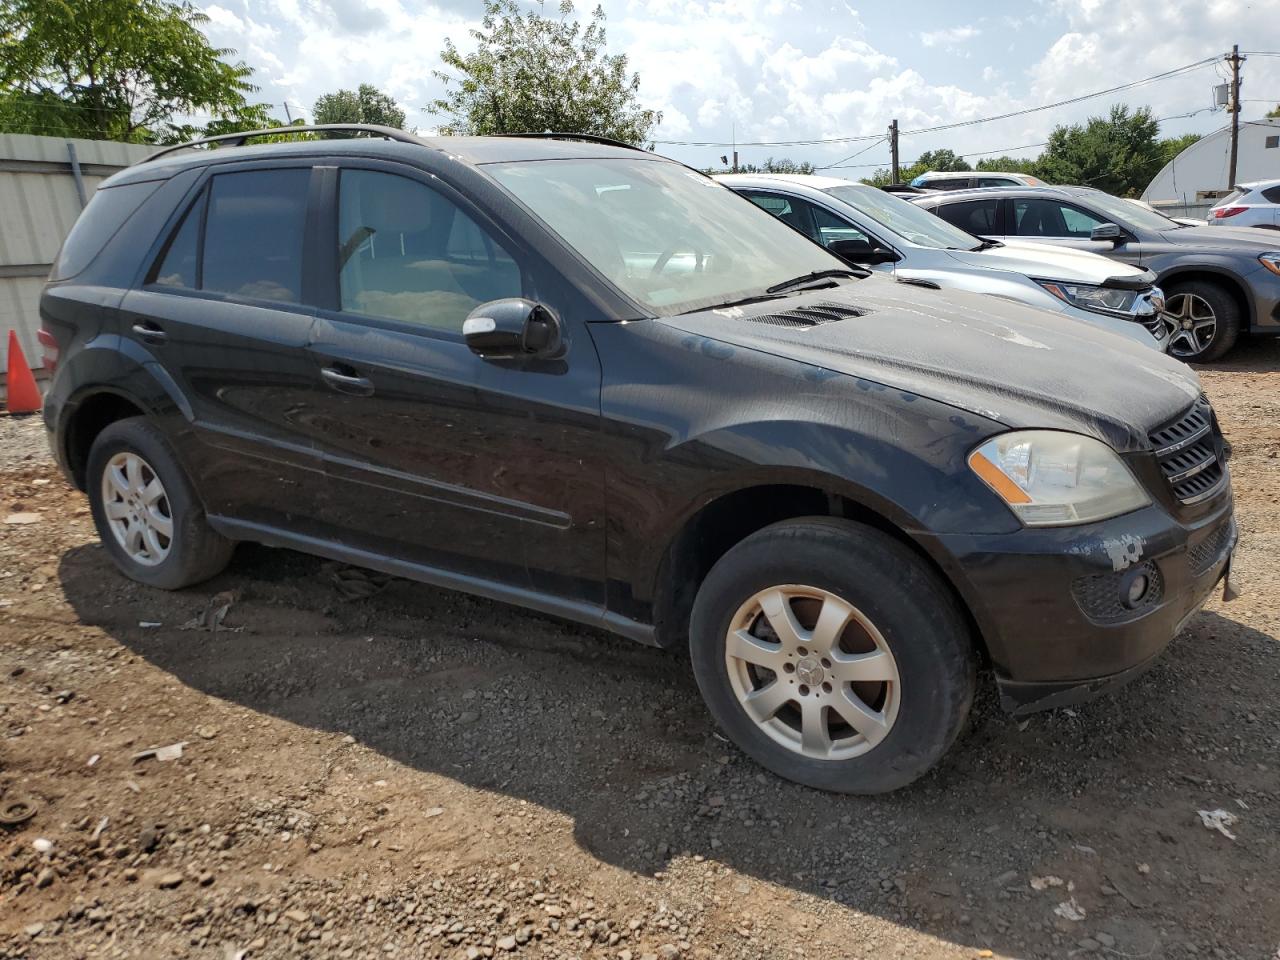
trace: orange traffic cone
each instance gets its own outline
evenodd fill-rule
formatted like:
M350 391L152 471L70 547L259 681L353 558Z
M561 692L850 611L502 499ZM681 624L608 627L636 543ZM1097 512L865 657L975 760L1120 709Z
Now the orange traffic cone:
M15 331L10 329L8 343L7 384L7 396L6 409L13 414L30 413L38 411L42 405L42 396L36 384L35 379L22 351Z

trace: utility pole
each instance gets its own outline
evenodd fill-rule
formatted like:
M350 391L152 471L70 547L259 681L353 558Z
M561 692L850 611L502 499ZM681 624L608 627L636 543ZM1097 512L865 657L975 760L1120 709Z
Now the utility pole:
M288 125L292 126L292 119L290 109L287 101L283 103L286 114Z
M732 126L732 171L734 174L738 173L738 153L736 147L736 121Z
M1232 52L1226 59L1230 63L1232 72L1231 89L1229 108L1231 112L1231 125L1229 167L1229 172L1227 188L1232 190L1236 184L1238 149L1241 80L1240 75L1240 67L1246 58L1240 56L1238 45L1233 45Z
M891 177L893 183L898 183L900 176L899 157L898 122L896 118L892 120L888 130L888 138L890 143L891 157Z

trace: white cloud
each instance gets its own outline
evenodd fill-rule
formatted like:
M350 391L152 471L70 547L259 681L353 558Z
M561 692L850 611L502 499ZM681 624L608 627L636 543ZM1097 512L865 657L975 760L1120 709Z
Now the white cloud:
M961 26L920 33L919 38L924 47L944 47L948 49L953 49L980 35L981 30L973 26Z

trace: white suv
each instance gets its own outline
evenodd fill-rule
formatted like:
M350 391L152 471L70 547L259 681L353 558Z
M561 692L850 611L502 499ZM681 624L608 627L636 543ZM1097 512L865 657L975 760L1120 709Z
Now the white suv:
M728 175L715 178L847 261L894 274L899 279L941 287L987 293L1041 308L1112 331L1157 350L1168 351L1169 327L1161 315L1165 302L1149 271L1088 252L1019 241L998 242L982 240L890 193L862 184L826 177L798 175Z
M969 172L951 171L928 171L912 179L910 185L917 188L932 190L952 190L979 187L989 187L1012 186L1016 187L1035 186L1043 186L1044 182L1029 174L992 171L973 171Z
M1237 185L1231 192L1209 211L1206 222L1211 226L1254 227L1280 229L1280 180L1268 180Z

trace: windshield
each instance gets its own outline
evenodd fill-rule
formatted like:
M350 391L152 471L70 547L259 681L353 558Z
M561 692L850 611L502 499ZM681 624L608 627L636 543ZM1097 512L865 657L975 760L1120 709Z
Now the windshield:
M486 165L489 172L593 266L630 297L659 316L669 316L765 294L769 287L810 272L848 267L784 223L719 184L678 164L658 160L617 158L502 163Z
M878 189L851 185L823 188L823 192L837 198L913 245L938 249L956 249L973 250L981 241L911 202Z
M1091 191L1080 195L1081 199L1091 204L1106 215L1109 220L1122 226L1130 224L1149 230L1164 231L1177 228L1181 225L1148 207L1103 193Z

